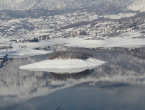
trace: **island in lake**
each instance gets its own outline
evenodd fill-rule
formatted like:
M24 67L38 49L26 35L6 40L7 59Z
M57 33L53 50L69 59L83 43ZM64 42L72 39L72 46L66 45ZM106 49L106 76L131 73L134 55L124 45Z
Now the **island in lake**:
M53 53L52 52L49 56L49 59L44 61L34 63L18 67L21 69L33 71L44 71L60 74L72 73L76 73L84 71L90 69L92 69L105 63L106 62L98 60L94 58L93 57L93 56L89 51L85 50L69 50L65 51L57 51Z

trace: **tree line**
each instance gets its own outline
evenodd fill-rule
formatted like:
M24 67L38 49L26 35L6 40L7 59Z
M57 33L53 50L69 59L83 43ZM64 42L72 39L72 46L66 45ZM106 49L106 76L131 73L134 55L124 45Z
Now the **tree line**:
M86 59L90 57L94 57L93 56L89 51L85 50L68 50L66 51L57 51L51 54L50 54L49 58L50 60L57 59Z

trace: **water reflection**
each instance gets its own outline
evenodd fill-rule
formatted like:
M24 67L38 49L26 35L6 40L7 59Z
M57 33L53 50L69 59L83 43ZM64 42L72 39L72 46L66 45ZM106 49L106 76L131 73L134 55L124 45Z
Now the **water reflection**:
M50 73L55 79L60 80L64 80L73 79L77 79L86 78L94 72L94 69L89 70L91 69L89 69L78 73L65 73L59 74L61 73L57 74L59 73L51 73L53 72Z
M78 88L96 88L107 89L111 89L114 90L112 89L126 88L132 86L132 84L128 83L121 82L117 82L103 81L100 81L96 82L85 82L80 84L76 84L75 87Z
M13 107L8 107L7 110L21 110L25 108L27 110L39 110L41 109L46 110L50 109L51 110L55 110L58 108L60 108L60 110L102 110L144 110L145 108L144 104L145 102L145 94L144 96L145 87L143 86L131 86L109 89L103 88L96 88L88 86L89 84L85 86L87 87L82 87L82 86L70 88L63 89L59 91L44 97L40 97L36 99L30 100L27 101L18 105L12 106Z

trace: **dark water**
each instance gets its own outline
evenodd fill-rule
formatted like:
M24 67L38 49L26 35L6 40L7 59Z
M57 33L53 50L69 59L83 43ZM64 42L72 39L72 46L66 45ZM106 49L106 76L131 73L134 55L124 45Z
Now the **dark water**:
M87 70L77 74L73 75L64 75L62 76L54 73L42 72L35 72L23 70L19 70L19 66L20 66L48 59L48 55L37 56L29 58L18 59L14 59L11 61L9 61L7 65L0 69L0 110L38 110L42 109L43 110L144 110L145 108L145 93L144 95L145 89L145 60L128 52L120 51L98 50L94 50L88 49L93 55L96 58L100 60L106 61L107 63L92 70Z

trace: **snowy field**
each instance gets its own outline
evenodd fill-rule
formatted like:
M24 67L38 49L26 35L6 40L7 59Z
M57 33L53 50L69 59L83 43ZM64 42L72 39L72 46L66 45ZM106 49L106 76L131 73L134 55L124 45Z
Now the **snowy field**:
M131 17L136 15L136 13L118 13L120 14L108 15L104 15L104 18L115 19L119 19L124 18Z
M36 55L47 54L53 52L51 51L39 50L35 50L35 48L43 48L49 46L61 44L64 44L64 42L60 42L46 41L42 41L38 42L33 42L29 43L31 42L25 43L12 43L12 47L14 48L10 49L4 49L0 50L0 57L3 57L6 53L7 50L7 54L9 55L9 58L26 57L27 55L27 57ZM1 48L2 47L6 46L4 45L9 46L9 44L5 45L7 44L3 45L5 44L0 44ZM25 48L20 48L22 47L27 47Z
M12 49L8 49L8 54L9 54L13 57L23 57L43 54L52 53L49 51L35 50L35 48L43 48L49 46L63 45L67 47L71 47L88 48L106 47L125 47L130 48L141 47L145 46L145 39L143 38L141 38L141 33L139 32L127 32L129 33L125 33L118 35L120 36L112 37L103 37L104 40L85 40L93 37L84 37L78 38L80 37L71 38L73 37L65 38L57 38L51 39L44 41L43 40L39 42L35 42L19 43L12 43ZM5 55L6 51L7 50L0 50L0 57L3 57ZM0 44L0 47L9 46L9 43L5 43L7 44ZM22 48L24 49L20 48L21 46L26 47L26 49ZM9 40L7 39L6 39L7 41Z
M50 40L53 42L57 42L62 41L60 42L65 42L66 44L65 46L69 47L73 47L88 48L106 47L128 47L126 48L135 47L141 47L145 46L145 39L143 38L138 38L142 35L138 32L127 32L129 33L125 33L120 35L116 37L104 38L104 40L85 40L89 37L80 38L76 37L78 38L60 38ZM135 40L134 37L137 37Z

